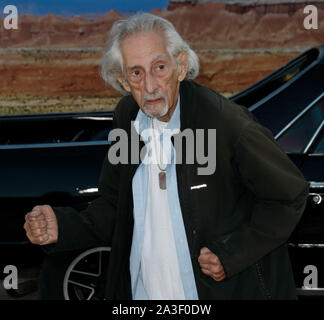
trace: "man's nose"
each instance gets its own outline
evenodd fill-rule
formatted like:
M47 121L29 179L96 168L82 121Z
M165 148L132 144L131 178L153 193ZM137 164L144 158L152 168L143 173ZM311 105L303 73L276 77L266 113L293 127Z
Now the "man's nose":
M151 73L147 73L145 77L145 89L147 93L154 93L156 91L157 87L157 82L155 78Z

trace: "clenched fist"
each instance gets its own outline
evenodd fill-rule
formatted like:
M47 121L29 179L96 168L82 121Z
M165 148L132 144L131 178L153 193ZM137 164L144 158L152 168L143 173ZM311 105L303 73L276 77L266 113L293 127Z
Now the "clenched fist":
M26 230L26 234L29 240L34 244L45 245L57 242L58 234L58 229L57 220L54 212L50 205L43 205L34 207L31 212L27 213L25 216L25 220L24 229Z
M200 255L198 259L198 261L201 267L202 272L207 275L211 277L216 281L221 281L226 278L225 272L221 263L218 257L211 251L208 248L204 247L200 250Z

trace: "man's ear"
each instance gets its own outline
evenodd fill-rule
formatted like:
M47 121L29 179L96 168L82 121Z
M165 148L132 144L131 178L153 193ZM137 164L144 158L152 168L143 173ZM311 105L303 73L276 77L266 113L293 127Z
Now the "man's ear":
M130 92L131 92L131 89L127 81L126 80L121 74L117 73L116 72L116 77L117 79L120 83L124 89L125 91Z
M178 55L177 59L179 71L178 77L178 81L180 81L180 82L184 80L187 74L188 68L188 55L186 51L182 52Z

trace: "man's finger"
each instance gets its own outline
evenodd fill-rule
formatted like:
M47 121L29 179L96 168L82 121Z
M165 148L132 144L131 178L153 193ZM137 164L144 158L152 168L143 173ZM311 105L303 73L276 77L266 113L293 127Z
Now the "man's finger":
M199 263L205 263L220 264L220 260L219 259L214 253L210 252L210 253L201 254L198 259Z
M226 277L224 272L222 275L218 276L213 276L213 278L214 280L219 282L220 281L224 280Z
M47 205L43 205L42 208L42 212L44 216L47 221L56 221L56 217L54 212L51 206Z
M49 240L49 235L46 233L36 238L39 240L39 244L45 244L45 242Z
M205 264L209 263L209 256L211 255L207 254L201 254L198 258L198 262L201 264Z
M34 212L32 211L39 212L41 213L42 211L42 206L40 205L36 205L38 206L34 206L31 211Z
M45 235L47 233L46 228L40 228L36 229L31 229L31 233L33 237L37 237Z
M35 244L42 245L47 244L48 240L49 242L49 238L48 234L45 234L40 236L34 237L33 236L31 242Z
M32 243L37 244L37 240L36 238L32 236L28 223L26 223L24 224L24 228L26 231L26 235L30 241Z
M206 247L203 247L202 249L201 247L200 254L200 255L209 254L213 252L211 251Z
M214 263L218 263L219 261L216 255L212 253L207 253L200 255L198 259L199 263L207 264Z
M212 272L214 277L216 278L220 278L224 276L225 274L224 270L221 270L217 272Z
M53 237L50 235L48 233L46 238L43 238L43 242L39 244L42 245L46 245L52 243L53 243Z
M41 228L45 228L47 225L46 221L44 220L46 219L39 219L41 220L31 221L28 222L30 227L32 230Z
M210 276L214 275L212 273L209 269L202 268L201 271L205 274L209 276Z
M44 217L42 213L38 211L32 211L28 213L27 213L25 217L25 220L31 221L35 221L41 219L45 218Z
M39 245L45 245L51 242L52 239L51 238L46 231L42 230L43 231L39 233L31 230L28 222L25 222L24 227L24 228L26 231L26 235L30 241L31 243Z
M216 281L221 281L225 279L226 277L225 272L222 272L218 274L215 274L208 269L203 268L201 269L203 273L209 276L215 280Z
M205 264L200 264L201 268L206 269L210 271L214 274L219 275L223 273L224 271L222 266L221 265Z

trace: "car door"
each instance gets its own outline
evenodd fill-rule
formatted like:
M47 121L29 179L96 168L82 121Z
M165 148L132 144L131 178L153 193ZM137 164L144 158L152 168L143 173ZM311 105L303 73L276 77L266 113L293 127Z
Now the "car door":
M310 181L310 192L305 211L295 230L289 240L290 252L296 284L299 295L304 296L322 296L324 293L324 277L319 273L324 271L324 263L322 258L324 253L324 91L308 105L281 130L276 136L277 141L280 147L283 148L303 173L307 181Z
M102 164L109 147L108 133L112 126L112 112L98 113L95 114L87 113L10 116L0 117L0 193L1 209L0 246L4 265L11 264L17 265L21 269L37 263L42 258L42 251L29 243L23 228L24 222L24 215L36 205L47 204L54 206L71 206L81 210L97 196L99 176Z

